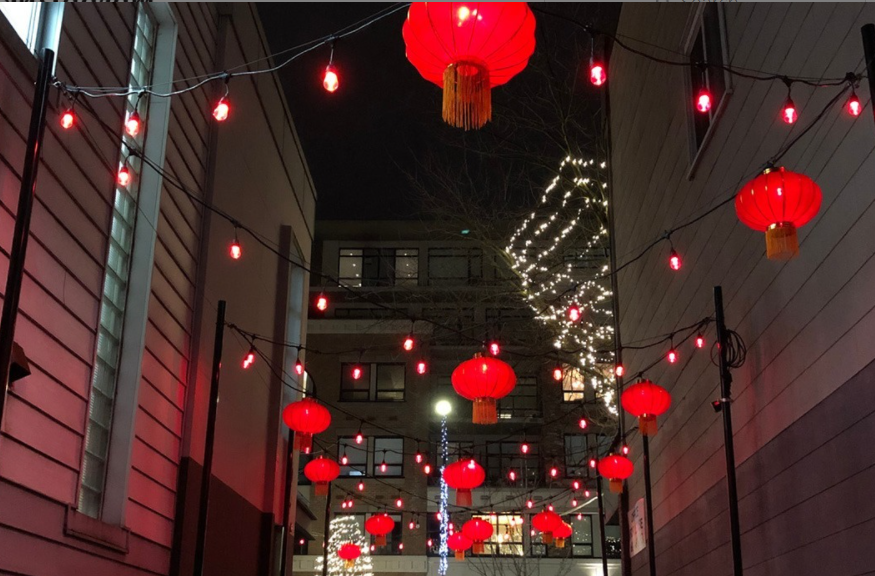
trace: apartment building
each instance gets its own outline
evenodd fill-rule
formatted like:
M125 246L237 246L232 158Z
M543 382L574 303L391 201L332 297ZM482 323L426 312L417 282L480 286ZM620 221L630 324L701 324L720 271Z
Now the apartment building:
M311 306L307 342L307 370L315 384L315 396L332 410L332 428L319 435L316 450L347 460L329 498L314 495L305 477L299 478L295 573L316 572L328 515L355 514L362 525L366 515L385 509L397 521L386 546L373 549L374 573L437 574L439 549L438 503L440 499L441 418L434 409L439 400L449 401L453 411L447 416L448 461L471 455L487 470L485 486L474 491L474 507L495 510L489 517L496 531L484 554L451 568L476 573L539 569L544 574L602 574L596 483L586 464L598 441L597 427L581 430L578 419L586 414L580 382L553 380L555 362L532 353L547 336L513 286L512 275L505 261L460 231L432 222L319 221L313 261L330 280L313 277L311 305L322 294L329 302L324 312ZM499 357L512 365L519 380L513 393L498 403L498 425L472 425L471 403L456 395L449 380L454 368L477 353L487 353L492 342L499 343ZM533 500L533 514L550 502L574 525L575 533L567 550L548 549L517 523L524 515L502 511L526 509L526 499ZM617 568L618 530L613 520L607 528L611 575ZM575 477L584 481L589 497L580 490L574 505L568 487ZM450 513L450 521L460 524L471 515ZM554 480L549 473L554 466L561 472ZM407 338L414 342L411 351L403 348Z
M149 85L159 94L186 88L196 78L262 59L269 53L254 6L244 3L1 3L0 12L0 179L2 275L5 279L39 57L45 47L57 53L55 73L75 101L52 88L15 338L29 360L30 374L10 385L0 440L0 573L31 575L192 575L217 306L219 300L227 301L227 320L249 331L284 339L305 339L308 280L290 261L308 262L312 240L315 193L282 91L273 75L239 76L228 82L231 115L220 127L210 115L224 87L219 81L168 98L140 92ZM282 532L287 449L279 413L291 394L271 369L292 361L284 349L263 347L263 358L247 372L238 367L250 344L226 329L206 538L205 574L265 574L275 569ZM227 255L236 227L204 207L211 205L258 232L276 254L238 230L243 257L234 261ZM124 135L124 122L136 109L143 124L137 136ZM63 129L58 118L72 103L76 118L71 129ZM116 185L116 172L125 161L132 176L128 186ZM89 98L103 87L115 87L131 96Z

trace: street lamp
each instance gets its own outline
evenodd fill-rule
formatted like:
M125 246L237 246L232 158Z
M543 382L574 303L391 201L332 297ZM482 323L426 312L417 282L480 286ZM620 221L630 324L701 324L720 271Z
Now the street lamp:
M445 417L451 413L452 409L451 403L447 400L439 400L435 405L435 411L440 417Z

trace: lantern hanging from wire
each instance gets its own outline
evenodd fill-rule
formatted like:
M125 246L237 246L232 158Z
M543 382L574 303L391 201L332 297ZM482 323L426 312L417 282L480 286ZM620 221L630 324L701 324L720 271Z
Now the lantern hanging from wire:
M354 568L356 560L360 557L362 552L360 547L356 544L352 543L345 543L339 548L337 553L340 558L344 560L344 565L347 570L351 570Z
M769 169L744 186L736 195L735 202L736 213L741 222L754 230L765 232L767 255L768 259L785 261L797 257L799 251L797 229L811 221L818 213L822 200L821 188L808 176L781 168Z
M611 493L622 493L623 489L623 482L632 475L634 468L634 464L629 459L624 456L616 454L611 454L598 461L598 471L601 475L609 480Z
M541 540L544 545L553 543L554 531L561 525L562 521L560 516L554 512L549 510L545 510L535 515L532 519L532 527L541 532Z
M462 363L452 373L451 382L456 392L461 396L474 402L472 423L479 424L497 424L497 413L496 400L508 395L516 386L516 375L510 365L494 357L485 357L479 355Z
M535 49L535 17L525 2L412 2L402 29L408 59L424 78L443 89L443 119L452 126L467 129L480 128L492 118L491 89L506 83L524 69Z
M621 402L623 409L639 419L639 429L642 435L651 436L657 434L657 417L666 412L671 405L671 395L666 389L648 380L643 380L626 388L621 395Z
M371 516L365 521L365 530L375 537L374 544L378 547L385 546L387 541L386 535L393 531L395 523L393 519L386 513L379 513Z
M456 505L463 506L472 506L472 490L482 485L485 480L486 475L485 471L481 465L471 458L466 458L452 463L446 466L443 471L443 477L448 486L456 490Z
M314 483L314 494L317 496L327 496L328 492L328 485L339 476L340 470L338 463L330 459L321 456L307 463L304 469L304 474L310 481Z
M494 529L491 523L485 520L479 518L475 518L465 523L462 527L462 533L473 542L473 554L483 554L485 551L485 542L493 536Z
M461 532L457 532L447 538L447 544L450 549L454 551L456 560L464 561L465 555L465 551L471 548L473 544L472 540L467 537Z
M566 540L573 535L573 529L571 525L563 521L559 525L553 532L553 536L555 540L555 544L556 548L564 548Z
M327 429L331 422L331 416L329 411L317 401L311 398L305 399L291 403L283 410L283 420L288 427L295 432L295 449L310 453L312 446L312 438L314 434L320 433Z

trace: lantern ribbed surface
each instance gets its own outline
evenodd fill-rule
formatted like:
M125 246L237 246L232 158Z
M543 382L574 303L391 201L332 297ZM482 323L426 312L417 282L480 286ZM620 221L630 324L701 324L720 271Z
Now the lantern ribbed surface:
M472 422L476 424L495 424L497 420L496 400L508 395L516 386L516 375L510 365L496 358L488 357L476 357L462 363L453 371L451 379L454 389L460 396L474 402Z
M395 522L387 513L380 513L370 516L365 522L365 530L370 534L375 536L375 540L374 544L377 546L384 546L386 543L386 535L394 529Z
M473 552L476 554L481 554L485 552L485 547L484 542L493 536L494 529L491 523L485 520L479 518L475 518L465 523L462 528L462 533L473 542Z
M331 422L331 416L329 411L317 401L311 398L307 398L290 404L283 410L283 419L286 425L296 433L295 440L295 448L309 453L312 447L312 436L327 429Z
M447 538L447 544L450 549L454 551L457 560L464 560L465 555L465 551L471 548L473 544L472 540L467 537L461 532L456 532Z
M736 213L741 222L755 230L766 233L767 258L777 260L788 260L798 255L798 242L796 229L810 222L818 213L822 200L821 188L808 176L781 168L766 171L745 185L737 194L735 198Z
M626 387L621 396L621 405L628 412L639 419L639 429L643 435L655 435L657 431L657 425L656 418L666 412L671 404L671 395L666 389L648 380L644 380Z
M598 463L598 471L601 475L609 480L611 492L620 493L623 491L623 481L631 476L634 471L634 465L629 459L621 455L613 454L601 459Z
M316 496L325 496L328 492L328 484L339 476L340 470L338 463L330 459L321 456L305 464L304 474L310 481L314 483L314 491Z
M448 464L443 471L443 478L449 487L456 490L456 504L462 506L472 506L472 489L476 488L482 485L486 477L486 473L482 466L472 459L468 458Z
M562 521L561 517L557 514L549 510L545 510L535 515L532 519L532 527L541 532L542 544L550 544L553 540L553 532L561 525Z
M491 117L491 88L505 83L525 68L535 48L535 17L525 2L412 2L402 29L408 59L425 79L444 89L443 118L448 124L466 129L482 127Z

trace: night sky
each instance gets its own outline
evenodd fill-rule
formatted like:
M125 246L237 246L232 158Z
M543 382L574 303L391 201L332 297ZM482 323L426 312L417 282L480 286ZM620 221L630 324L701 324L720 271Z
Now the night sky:
M456 162L467 136L444 124L441 118L441 89L423 79L406 58L401 28L407 12L406 7L359 32L336 42L334 62L340 76L340 88L333 94L322 89L321 79L331 51L327 45L318 48L281 69L280 75L318 194L317 219L400 219L424 217L412 181L424 161ZM272 51L277 52L331 33L385 9L388 3L262 3L258 4ZM557 61L584 74L587 68L578 66L579 55L567 51L568 38L588 47L584 34L567 23L536 11L538 45L533 60L540 58L548 65ZM578 21L613 30L619 11L619 4L540 3L536 6L575 17ZM502 91L511 91L540 80L526 70L506 85L493 90L494 108L502 106ZM598 96L581 81L582 114L594 115L598 109ZM531 198L521 191L517 203L526 204ZM525 140L527 136L514 131L514 138Z

